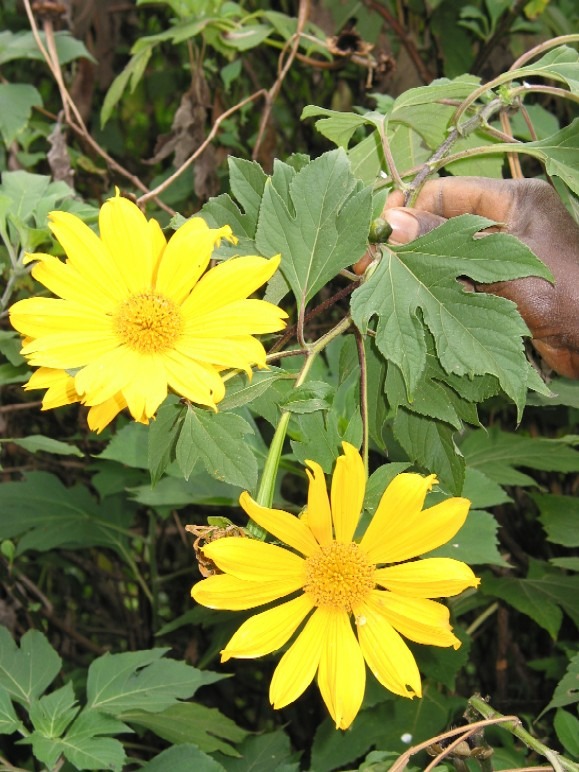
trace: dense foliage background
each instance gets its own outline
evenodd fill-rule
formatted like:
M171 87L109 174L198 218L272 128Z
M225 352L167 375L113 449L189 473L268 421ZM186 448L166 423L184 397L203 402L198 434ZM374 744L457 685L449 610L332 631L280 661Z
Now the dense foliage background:
M87 430L85 409L76 405L41 413L38 393L21 389L30 374L6 311L13 301L42 291L21 263L24 251L60 251L47 230L47 212L65 208L95 225L99 205L119 187L167 227L200 211L211 225L231 224L242 253L288 254L293 270L269 285L267 296L289 310L291 336L267 342L280 351L320 339L347 315L353 275L340 273L364 253L371 219L379 214L388 188L430 173L550 177L571 213L578 217L578 10L574 0L511 2L328 0L233 3L220 0L70 0L64 3L3 1L0 5L0 304L0 569L0 769L300 770L427 768L431 758L403 752L460 724L470 696L481 693L500 713L518 716L530 735L496 724L469 746L440 760L440 769L579 769L577 626L579 622L578 384L555 376L542 379L523 354L521 324L488 296L481 352L491 338L506 355L495 370L480 361L480 352L461 352L452 363L440 354L436 326L421 326L409 344L428 366L406 370L379 325L389 312L358 289L350 310L361 333L339 335L316 357L305 384L293 389L300 357L283 357L249 383L242 373L229 380L227 398L215 417L170 397L151 426L135 424L123 414L99 436ZM443 493L470 497L474 511L449 554L471 563L482 580L481 589L451 600L453 623L463 645L458 652L413 646L424 678L424 699L405 701L370 683L362 711L347 734L335 730L314 687L298 703L274 713L266 696L276 657L219 665L218 653L244 616L195 607L188 592L199 576L186 524L204 525L210 515L246 525L237 503L240 490L256 491L273 431L283 413L291 415L273 501L297 512L305 501L304 459L315 458L329 475L343 438L359 446L369 436L371 476L366 504L371 514L388 479L406 467L438 474ZM330 213L335 249L318 283L303 278L316 250L301 254L296 234L311 211ZM451 226L440 259L473 239L474 221L459 236ZM500 280L516 268L502 267L483 246L481 254ZM412 280L422 288L437 279L418 267ZM470 122L461 134L452 122L459 108ZM518 271L541 273L541 267L522 256ZM285 220L272 201L274 187L287 206ZM460 317L452 292L445 306L451 319ZM490 760L471 746L495 749ZM455 352L465 348L456 331ZM345 206L356 194L359 207Z

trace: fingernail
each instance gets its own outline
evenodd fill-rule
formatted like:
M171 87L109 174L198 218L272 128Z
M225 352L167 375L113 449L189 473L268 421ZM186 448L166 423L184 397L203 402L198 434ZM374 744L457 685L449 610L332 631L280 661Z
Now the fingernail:
M393 229L389 241L396 244L404 244L417 238L419 234L419 224L414 215L407 210L402 208L393 208L385 211L383 215Z

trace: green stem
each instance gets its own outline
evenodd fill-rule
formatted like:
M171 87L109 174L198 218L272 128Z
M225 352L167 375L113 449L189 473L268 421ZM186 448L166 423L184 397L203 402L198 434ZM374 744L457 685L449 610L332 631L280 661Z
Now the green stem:
M131 552L122 546L121 551L130 569L133 573L135 579L139 585L150 604L153 605L153 597L152 593L139 570L137 565L132 556Z
M256 497L257 503L265 507L271 507L275 488L275 482L291 414L291 411L282 411L268 453ZM313 344L307 346L306 358L302 368L295 382L294 388L298 388L304 383L316 357L332 340L344 332L351 325L351 318L347 315L333 328ZM266 536L265 530L250 520L247 526L248 533L254 538L264 540Z
M518 738L529 748L549 760L556 770L557 766L565 772L579 772L579 764L570 760L554 751L546 746L524 729L518 721L513 720L501 722L501 726L511 732L514 736ZM502 717L502 714L497 711L493 708L481 698L477 696L474 696L469 699L469 704L481 715L485 718L493 719Z
M359 380L360 388L360 406L363 430L362 447L361 452L367 477L369 474L369 423L368 400L367 367L366 354L364 346L364 338L360 332L356 329L355 333L360 369L360 376Z
M151 613L153 628L156 631L158 624L158 589L157 585L158 579L158 570L156 549L157 521L153 511L149 511L149 535L147 548L149 553L150 583L152 590L150 601L151 601Z

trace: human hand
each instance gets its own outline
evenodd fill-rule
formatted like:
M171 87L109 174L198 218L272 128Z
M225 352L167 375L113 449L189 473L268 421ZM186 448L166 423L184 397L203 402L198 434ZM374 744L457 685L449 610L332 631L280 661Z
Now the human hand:
M407 243L423 235L452 217L463 214L476 214L498 222L499 226L493 229L516 236L523 242L547 265L554 277L554 285L536 276L488 284L474 284L475 291L491 292L515 302L532 335L532 343L547 365L563 376L579 379L579 228L549 184L536 179L500 180L478 177L449 177L427 181L412 208L404 208L403 192L395 191L388 198L382 215L393 228L389 242L398 245ZM353 269L361 274L371 259L365 256Z

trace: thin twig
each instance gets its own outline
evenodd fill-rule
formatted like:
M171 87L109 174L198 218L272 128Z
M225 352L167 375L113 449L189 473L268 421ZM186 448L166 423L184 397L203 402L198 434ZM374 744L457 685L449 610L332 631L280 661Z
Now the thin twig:
M511 717L507 720L500 721L502 727L519 739L530 749L549 760L556 772L579 772L579 764L557 753L538 740L522 727L521 722L517 717ZM469 699L469 705L481 715L490 718L499 718L506 719L497 711L479 696L474 696Z
M42 405L42 400L37 401L0 406L0 414L5 413L9 413L23 410L36 409Z
M523 8L527 4L528 0L517 0L502 16L493 33L483 46L479 51L472 66L471 71L474 74L478 74L482 66L490 56L491 53L509 32L512 25Z
M390 772L403 772L412 756L426 749L430 746L448 738L460 735L470 734L486 727L510 721L520 722L517 716L503 716L502 718L496 719L487 719L473 723L469 725L449 730L435 737L429 739L409 749L397 759L393 766L390 768ZM468 731L472 728L473 732Z
M89 132L75 103L65 85L56 48L52 23L46 19L44 23L44 30L47 43L47 48L43 44L29 0L23 0L26 13L28 17L34 39L50 70L57 84L67 122L72 131L87 143L93 151L105 161L110 169L130 181L133 186L143 192L148 192L148 188L141 180L126 169L108 154L94 139ZM176 213L162 201L156 200L157 205L162 209L170 214Z
M523 53L519 58L515 60L509 69L509 71L515 70L525 65L526 62L538 56L544 52L560 45L564 45L568 43L579 42L579 34L571 34L567 35L559 36L548 40Z
M92 641L83 635L67 625L55 614L53 604L31 580L22 573L18 572L17 576L15 577L17 582L22 584L42 603L42 613L51 624L56 627L87 650L100 655L104 654L108 649L97 645Z
M516 154L506 153L509 165L511 177L515 179L519 179L523 177L522 169L519 158ZM501 110L499 116L499 117L504 134L503 140L512 141L514 137L511 124L506 110Z
M313 318L334 305L341 300L351 294L358 285L360 278L356 276L352 283L340 289L339 291L316 306L305 315L304 319L304 323L308 322ZM269 350L269 355L272 355L284 346L297 332L297 325L291 325Z
M449 162L448 157L451 148L457 140L469 134L487 123L491 116L503 107L502 100L494 99L473 116L460 126L456 126L449 132L448 136L425 164L415 177L410 185L406 186L405 195L405 204L411 204L426 179L433 171ZM471 151L463 151L471 155Z
M215 121L210 132L204 141L197 149L177 170L154 189L145 193L136 202L141 205L150 199L155 198L161 193L165 191L203 152L215 137L222 122L249 103L266 94L265 90L261 89L241 101L221 114Z
M252 154L254 160L258 157L261 146L274 104L283 83L293 63L299 48L301 35L305 27L310 11L310 0L300 0L298 14L296 32L292 39L290 52L280 70L275 82L266 94L265 104L261 119L257 137ZM284 52L283 50L280 59L280 64Z
M398 37L406 50L416 69L419 76L424 84L429 84L434 78L433 74L430 72L424 63L412 39L407 33L398 21L388 10L383 3L372 0L365 0L365 5L371 10L379 14L392 29Z

